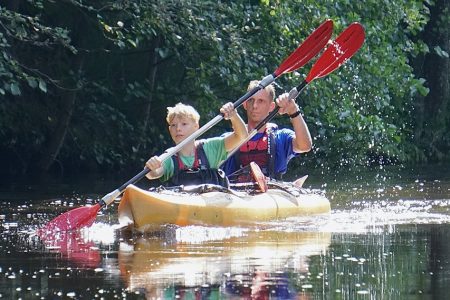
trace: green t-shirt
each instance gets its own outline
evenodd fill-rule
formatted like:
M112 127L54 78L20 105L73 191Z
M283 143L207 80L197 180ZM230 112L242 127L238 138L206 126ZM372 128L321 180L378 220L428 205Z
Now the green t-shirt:
M227 158L227 153L225 148L224 137L215 137L211 138L202 140L200 141L203 142L203 148L209 163L210 168L217 168L221 162ZM174 172L174 165L171 157L163 162L164 173L160 179L162 181L167 181L173 176ZM184 156L180 154L180 158L183 163L186 167L190 168L194 165L195 156Z

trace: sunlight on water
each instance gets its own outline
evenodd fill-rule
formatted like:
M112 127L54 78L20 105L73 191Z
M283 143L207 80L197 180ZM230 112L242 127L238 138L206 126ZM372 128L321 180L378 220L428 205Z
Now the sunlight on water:
M387 173L380 167L375 174L353 174L336 181L319 176L313 188L322 187L330 201L332 210L329 215L294 217L284 220L256 224L252 227L212 227L192 226L186 227L162 226L157 233L125 235L119 228L116 203L100 211L91 227L72 232L58 233L41 240L34 232L56 216L76 207L91 205L97 201L97 196L77 196L71 191L63 194L55 192L50 198L37 195L16 196L17 201L5 194L0 202L0 299L76 299L80 298L97 299L252 299L302 299L446 299L449 284L450 190L449 176L419 176L420 172L409 171L409 176L398 177L398 171Z
M101 211L91 227L72 232L54 234L53 239L38 241L38 237L32 233L55 216L55 210L39 209L37 205L8 205L0 214L0 234L4 239L0 246L0 290L0 298L9 299L57 298L150 299L188 299L201 298L208 293L235 299L257 297L258 290L265 299L295 299L303 297L314 299L355 299L359 297L370 299L400 298L400 293L407 299L430 290L427 284L433 280L448 280L448 229L430 224L450 224L450 203L448 185L429 181L420 180L409 184L401 182L391 185L364 186L359 183L331 199L332 214L310 217L298 217L258 224L253 227L209 227L195 226L183 227L169 226L161 228L161 232L147 236L123 236L117 223L116 206ZM71 206L70 200L58 205ZM442 291L446 291L447 285L443 284Z
M344 210L333 210L328 223L320 230L327 230L335 232L373 232L386 230L386 227L404 224L443 224L450 223L450 216L447 211L450 206L450 200L446 199L436 200L408 200L388 201L384 200L376 201L355 201L351 203L351 207ZM444 214L442 210L446 210Z
M239 237L244 235L247 229L236 227L232 227L228 228L224 227L213 227L191 226L186 227L181 227L176 229L175 237L177 242L190 243L196 244L197 243L202 243L208 241L221 240L228 239L232 237Z
M91 227L82 229L83 236L88 240L91 241L98 243L107 244L113 244L116 238L116 230L118 229L118 225L114 225L103 223L94 223Z
M160 232L156 232L158 236L164 236L168 241L178 243L198 244L206 242L215 241L244 236L249 229L248 228L230 227L210 227L196 226L178 227L169 226L165 227L162 227ZM61 249L61 241L66 241L69 234L71 240L75 240L79 243L93 242L97 244L101 244L105 245L112 244L117 240L117 235L120 230L120 224L112 224L97 222L90 227L85 227L79 230L70 233L58 232L52 234L51 238L46 237L47 244L46 248L50 250L53 249ZM30 238L34 238L34 229L30 231ZM18 226L13 224L7 224L7 226Z

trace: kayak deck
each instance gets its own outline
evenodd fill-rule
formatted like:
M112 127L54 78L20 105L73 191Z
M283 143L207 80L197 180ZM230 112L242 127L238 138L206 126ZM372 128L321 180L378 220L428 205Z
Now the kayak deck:
M147 227L156 225L173 224L181 226L196 225L231 226L247 225L258 222L271 221L296 216L303 216L330 213L330 203L326 197L317 193L306 192L294 194L282 189L271 188L265 193L250 194L246 192L235 192L211 191L198 194L194 193L184 193L168 190L164 190L156 192L143 190L131 184L126 189L119 205L119 222L123 225L133 225L137 230L145 231Z

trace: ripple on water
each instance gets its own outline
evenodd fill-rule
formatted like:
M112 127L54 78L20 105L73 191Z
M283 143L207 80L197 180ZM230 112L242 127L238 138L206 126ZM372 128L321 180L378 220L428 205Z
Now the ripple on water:
M450 199L419 200L414 200L401 199L392 201L384 200L371 201L361 200L352 202L346 210L333 210L328 223L321 230L331 230L334 232L363 232L384 230L385 226L393 225L412 224L443 224L450 223L450 216L448 212L450 205Z

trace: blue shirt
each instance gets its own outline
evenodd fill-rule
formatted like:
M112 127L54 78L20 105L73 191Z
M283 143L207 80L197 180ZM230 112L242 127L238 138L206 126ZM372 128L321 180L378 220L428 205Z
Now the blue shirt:
M282 129L276 129L274 130L276 150L275 148L275 172L278 173L285 174L287 170L287 166L290 160L299 154L293 151L292 142L295 136L295 132L290 129L284 128ZM225 172L227 176L237 171L236 167L235 158L235 154L224 163L222 168ZM251 141L256 141L264 136L264 133L258 133L253 137L252 137Z

